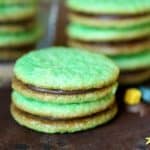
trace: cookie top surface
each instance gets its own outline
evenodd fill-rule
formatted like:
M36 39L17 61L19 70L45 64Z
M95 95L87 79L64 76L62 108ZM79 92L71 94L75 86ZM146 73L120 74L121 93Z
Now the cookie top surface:
M28 54L19 59L16 63L14 70L15 76L21 81L27 84L42 88L55 89L69 90L84 89L98 88L109 85L115 81L117 80L119 72L118 67L109 59L104 56L99 54L95 54L88 52L71 48L59 47L52 47L54 48L49 48L37 51L31 52Z
M133 1L127 0L93 0L67 0L67 6L72 10L78 11L81 12L93 13L98 14L96 13L107 14L130 14L145 13L150 12L150 0L131 0Z
M150 32L150 24L140 25L135 26L131 27L119 28L111 27L113 28L105 27L98 27L98 28L81 25L79 24L72 23L68 26L67 31L67 33L70 38L77 39L85 41L106 41L111 40L109 41L124 40L135 39L139 37L149 36Z

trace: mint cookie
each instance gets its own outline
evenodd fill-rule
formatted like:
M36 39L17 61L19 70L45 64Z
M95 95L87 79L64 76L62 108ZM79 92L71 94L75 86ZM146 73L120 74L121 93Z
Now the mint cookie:
M37 20L38 6L38 1L34 0L28 1L30 0L13 0L15 1L8 0L2 1L4 0L0 1L0 51L0 61L8 61L17 59L19 57L25 53L31 50L35 49L37 43L41 36L41 29L38 24L39 24Z
M68 9L68 17L69 23L67 27L68 43L69 46L86 50L96 53L102 53L108 56L113 59L120 68L121 71L120 82L127 83L136 83L137 80L139 83L148 79L149 74L147 70L150 68L148 60L150 57L145 53L149 53L150 49L150 5L150 0L138 1L140 0L134 0L130 1L126 0L116 0L115 2L112 0L89 0L85 1L67 0L66 5ZM138 72L141 78L132 78ZM125 73L125 78L123 81L124 75ZM146 74L144 74L146 69Z
M117 108L115 104L115 95L117 87L117 80L119 73L119 69L111 60L104 56L99 54L96 54L77 49L61 47L55 47L51 48L43 49L42 50L31 52L17 60L14 69L14 77L12 85L13 89L12 98L12 115L16 121L23 125L35 130L50 133L54 133L73 132L88 129L104 123L108 121L113 118L117 111ZM37 123L41 120L42 121L39 125L42 127L38 128L29 123L31 118ZM44 126L47 126L44 122L45 118L48 122L48 131L44 130ZM56 122L57 119L57 124L58 128L53 129ZM90 123L85 123L84 120L86 120ZM64 126L68 124L69 128ZM21 120L21 116L23 117Z

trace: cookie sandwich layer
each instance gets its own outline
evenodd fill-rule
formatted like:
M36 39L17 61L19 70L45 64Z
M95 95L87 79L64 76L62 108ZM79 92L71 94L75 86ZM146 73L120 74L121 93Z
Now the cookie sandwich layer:
M54 47L46 49L28 53L22 57L16 62L14 70L14 77L12 85L13 89L12 98L12 114L15 120L24 126L42 132L53 133L74 132L91 128L104 123L112 119L117 112L117 108L115 104L115 95L117 87L117 79L119 74L119 70L117 66L109 59L102 55L95 54L88 52L76 49L61 47ZM41 127L40 129L36 128L30 124L26 124L31 118L34 118L34 121L38 123L39 122ZM45 125L47 124L38 121L43 121L46 119L49 123L47 131L43 130ZM53 124L57 125L56 124L57 121L59 127L53 130ZM68 123L69 128L64 128ZM25 120L20 118L21 116L26 118ZM107 116L108 113L108 119L105 115ZM113 113L111 116L111 111ZM23 122L26 120L27 122Z

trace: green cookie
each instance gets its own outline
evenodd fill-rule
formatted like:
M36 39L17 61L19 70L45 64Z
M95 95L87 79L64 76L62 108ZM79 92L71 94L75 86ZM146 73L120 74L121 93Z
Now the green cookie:
M100 88L100 89L95 91L82 94L81 92L81 94L63 95L54 94L38 92L38 91L30 89L29 87L20 82L16 79L14 77L12 84L13 89L19 93L23 95L32 99L36 99L41 101L44 102L56 103L63 104L75 103L90 102L92 99L92 101L96 101L107 95L111 93L112 94L114 95L116 93L117 87L117 83L115 83L109 86L104 88Z
M150 24L150 18L149 11L150 6L145 4L150 3L150 1L149 0L142 2L144 1L134 1L130 2L125 0L118 0L114 2L113 0L107 0L109 1L101 0L103 1L99 0L92 1L94 0L89 1L89 3L86 1L67 0L67 4L66 4L69 10L69 14L68 17L70 21L79 24L87 26L98 27L111 27L118 28L133 27L137 25ZM90 3L91 5L88 4ZM122 3L123 5L120 4Z
M32 99L26 97L22 95L17 92L13 92L12 96L13 104L23 111L28 112L28 113L40 116L55 118L60 119L76 118L81 117L88 116L104 110L110 106L114 103L114 96L111 94L108 95L96 101L93 101L91 98L91 102L78 103L66 104L62 104L46 102L42 102L42 100Z
M16 5L15 4L5 5L1 5L0 3L0 21L3 22L9 22L21 20L26 20L26 19L35 17L35 16L37 13L37 5L33 4L29 4L19 5L20 4Z
M67 5L71 10L75 10L75 11L92 13L99 14L99 13L106 14L130 14L145 13L149 12L150 8L150 0L131 0L133 1L127 0L93 0L67 0Z
M122 70L136 70L144 68L150 68L150 50L146 50L143 52L131 55L123 55L113 56L111 57L116 63L120 68Z
M29 4L27 5L31 4L29 5L34 4L38 4L36 3L40 1L38 0L1 0L0 2L0 6L14 5L22 5Z
M127 16L119 15L117 14L112 16L110 15L106 15L98 14L100 15L90 14L82 13L71 11L70 10L68 17L70 22L83 25L85 26L89 26L99 28L107 27L110 28L119 28L134 27L137 25L141 25L150 24L150 15L145 14L145 15L133 16L131 15Z
M93 52L102 53L109 56L124 55L135 54L141 52L143 52L150 48L150 39L148 38L143 38L138 40L136 39L132 41L123 41L109 42L105 41L107 42L102 42L96 41L98 42L82 41L73 39L69 39L68 41L68 45L75 48L79 48Z
M18 59L15 65L14 70L14 78L12 83L13 91L12 96L12 100L11 113L14 119L20 124L36 131L44 132L49 133L57 133L74 132L84 130L98 126L107 122L113 118L117 112L117 107L115 104L115 95L117 87L117 79L119 74L119 70L117 66L109 59L101 54L97 54L85 51L81 49L77 49L62 47L53 47L31 52Z
M10 47L14 47L19 46L32 44L37 42L40 38L42 33L42 29L38 26L31 29L31 30L19 32L17 33L10 32L9 34L9 32L7 33L2 32L0 35L0 47L3 48L8 47L6 48Z
M31 18L32 19L28 18L30 19L26 20L19 22L21 21L17 22L8 22L0 24L0 34L5 34L3 33L8 34L6 33L11 34L13 33L14 34L22 32L30 31L31 30L32 32L32 28L36 26L36 25L40 23L36 21L38 20Z
M69 25L67 29L67 33L70 39L75 39L83 41L91 41L89 42L96 41L110 41L127 40L141 38L147 36L149 36L150 32L150 25L148 24L142 25L138 25L134 27L128 28L129 27L123 28L110 28L104 27L100 28L90 27L72 23L72 24Z
M104 56L99 54L95 54L76 49L61 47L57 47L59 48L53 47L55 48L50 48L32 52L24 56L17 61L15 66L14 71L16 78L22 82L33 86L43 88L50 89L69 90L67 91L75 90L79 90L83 89L83 90L110 86L110 84L115 83L118 77L119 71L118 67L109 59Z
M115 116L117 112L117 108L116 105L102 112L95 115L83 118L79 118L70 120L55 120L47 118L39 118L41 117L31 115L20 110L16 107L13 105L11 105L11 113L14 119L21 125L39 132L50 133L48 134L57 133L69 133L86 130L92 128L96 127L96 126L104 124L109 121Z

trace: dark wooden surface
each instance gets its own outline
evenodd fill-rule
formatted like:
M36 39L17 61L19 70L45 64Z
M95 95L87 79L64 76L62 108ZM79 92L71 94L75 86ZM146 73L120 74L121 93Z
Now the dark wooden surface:
M150 149L150 147L145 145L145 137L150 136L150 115L146 114L145 116L141 117L137 114L127 113L120 104L120 110L118 116L110 123L105 125L88 131L71 134L66 134L60 135L58 134L52 135L37 133L25 128L20 126L11 118L9 110L10 103L11 99L10 100L11 89L6 87L0 89L0 150L59 150L146 150ZM57 37L56 45L60 45L65 44L66 38L64 35L64 24L66 21L64 18L64 13L59 13L61 14L59 19ZM117 99L121 104L122 99L122 95L123 91L119 90ZM63 9L60 10L63 11Z

